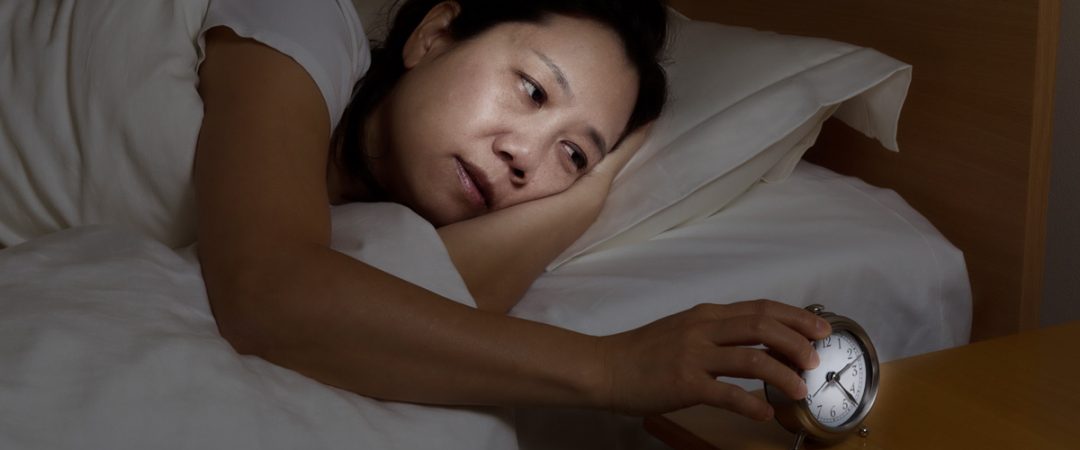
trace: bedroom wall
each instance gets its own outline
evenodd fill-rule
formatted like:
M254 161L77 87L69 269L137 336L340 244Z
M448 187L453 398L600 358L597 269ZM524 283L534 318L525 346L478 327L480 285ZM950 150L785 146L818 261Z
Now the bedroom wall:
M1054 145L1052 153L1051 188L1049 199L1046 261L1044 281L1044 296L1040 315L1042 326L1051 325L1073 320L1080 320L1080 1L1066 0L1061 2L1062 8L1062 22L1058 55L1054 126Z

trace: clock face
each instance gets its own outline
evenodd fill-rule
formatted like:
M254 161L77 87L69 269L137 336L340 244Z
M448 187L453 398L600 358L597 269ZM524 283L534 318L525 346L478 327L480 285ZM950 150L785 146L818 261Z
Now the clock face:
M803 377L808 389L808 395L805 401L811 415L815 419L823 426L830 428L838 428L845 424L855 413L863 402L868 380L867 363L868 357L853 335L846 331L840 331L813 343L821 362L817 368L804 372Z

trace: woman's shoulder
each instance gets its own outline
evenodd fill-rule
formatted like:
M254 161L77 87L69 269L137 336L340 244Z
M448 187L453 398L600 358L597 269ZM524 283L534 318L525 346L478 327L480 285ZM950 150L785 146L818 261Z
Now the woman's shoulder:
M331 126L335 126L352 95L353 87L366 71L370 63L368 41L360 19L351 0L215 0L210 2L202 32L217 26L227 26L240 36L253 39L290 57L303 67L318 86L326 101L331 121Z

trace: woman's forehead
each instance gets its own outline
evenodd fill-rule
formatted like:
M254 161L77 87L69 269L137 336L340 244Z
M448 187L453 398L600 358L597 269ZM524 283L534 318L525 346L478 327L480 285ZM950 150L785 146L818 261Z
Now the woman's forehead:
M554 15L551 19L538 23L521 23L505 24L505 38L513 55L521 59L534 59L550 70L556 80L567 85L576 94L613 95L622 98L626 97L628 91L636 95L637 73L627 55L621 40L613 30L595 21Z
M600 55L606 56L630 66L625 49L620 38L614 30L603 24L594 20L558 15L552 15L539 22L508 22L495 28L505 28L511 42L520 45L541 45L555 49L568 50L590 55L594 57Z
M509 22L498 25L462 43L472 49L463 64L479 64L475 69L489 67L498 71L518 71L538 82L547 94L556 100L552 107L576 117L575 122L586 131L591 142L601 142L602 151L607 151L620 139L637 99L638 75L627 55L621 40L613 30L595 21L562 16L552 16L541 22ZM469 45L469 40L479 45Z

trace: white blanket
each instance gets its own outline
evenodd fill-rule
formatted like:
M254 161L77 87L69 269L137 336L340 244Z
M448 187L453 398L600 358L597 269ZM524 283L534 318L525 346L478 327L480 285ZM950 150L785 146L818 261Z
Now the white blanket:
M57 233L0 252L0 410L0 449L196 449L217 448L240 449L517 449L509 410L430 407L373 400L325 385L257 358L238 355L218 333L209 307L193 248L178 253L147 237L120 228L92 226ZM335 225L349 227L339 235L378 237L362 248L340 239L334 245L387 271L418 279L425 287L468 304L472 302L433 229L400 206L382 204L335 210Z
M62 231L0 252L0 449L132 448L322 448L431 449L648 448L653 444L634 420L587 412L441 408L377 401L332 388L257 358L240 356L218 335L192 248L176 252L149 238L120 228L95 226ZM716 217L668 232L652 241L597 253L542 276L513 314L593 334L617 333L702 301L726 301L765 297L801 304L819 302L864 323L886 360L964 343L970 327L970 296L962 255L893 193L805 164L784 183L760 185ZM433 227L405 208L389 203L345 206L334 210L334 248L458 302L473 304ZM741 381L745 387L758 388L760 382Z

